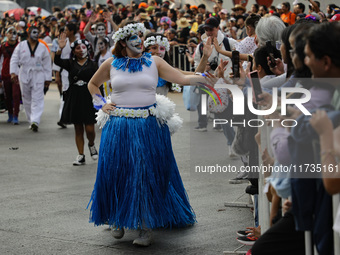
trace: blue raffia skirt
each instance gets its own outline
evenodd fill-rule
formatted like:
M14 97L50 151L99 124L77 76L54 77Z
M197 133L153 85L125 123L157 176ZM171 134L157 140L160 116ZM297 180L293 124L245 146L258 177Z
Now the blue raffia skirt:
M191 207L179 173L172 149L170 133L167 125L159 125L155 116L150 116L146 118L131 118L110 116L103 129L101 139L96 180L91 198L90 221L97 225L108 224L117 228L138 229L145 227L153 229L163 227L182 227L196 223L194 211Z

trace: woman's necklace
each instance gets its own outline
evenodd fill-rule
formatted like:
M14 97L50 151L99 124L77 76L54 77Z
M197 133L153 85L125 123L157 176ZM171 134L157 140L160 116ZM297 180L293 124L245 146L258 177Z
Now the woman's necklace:
M124 71L127 69L129 73L134 72L138 72L143 70L143 66L146 65L144 66L150 67L152 63L151 55L152 54L144 52L141 57L138 58L122 57L117 58L115 55L112 64L112 66L116 68L116 70L120 70Z

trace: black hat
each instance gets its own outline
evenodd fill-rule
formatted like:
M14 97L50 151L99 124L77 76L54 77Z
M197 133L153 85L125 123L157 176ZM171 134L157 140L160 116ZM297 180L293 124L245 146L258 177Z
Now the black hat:
M212 17L210 18L209 18L205 21L204 28L216 28L218 27L220 22L216 19L217 18Z
M204 26L203 24L202 24L198 26L197 33L200 33L201 35L205 33Z

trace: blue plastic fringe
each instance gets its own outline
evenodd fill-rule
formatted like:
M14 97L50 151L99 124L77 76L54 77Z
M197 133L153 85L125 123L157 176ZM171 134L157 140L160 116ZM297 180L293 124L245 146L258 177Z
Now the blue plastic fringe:
M158 80L157 88L158 87L163 87L167 82L167 81L159 77Z
M135 72L142 71L143 69L143 65L150 67L152 63L152 59L151 61L152 55L149 53L145 53L147 52L143 53L141 57L139 58L119 57L118 59L115 55L114 58L114 59L112 63L112 66L116 68L116 70L120 70L125 71L128 67L128 72Z
M139 229L145 226L152 229L162 227L167 228L188 226L196 222L195 213L191 207L179 173L172 149L169 128L165 125L159 126L155 117L151 116L147 118L131 118L111 116L105 125L102 132L96 181L89 205L91 204L90 221L97 225L101 225L108 222L110 226L115 226L116 228Z
M102 96L98 94L95 94L93 97L93 105L96 110L99 110L107 103L105 98Z

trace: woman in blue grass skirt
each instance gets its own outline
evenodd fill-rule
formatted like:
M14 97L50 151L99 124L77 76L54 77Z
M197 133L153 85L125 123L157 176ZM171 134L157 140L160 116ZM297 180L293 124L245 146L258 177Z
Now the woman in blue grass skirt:
M140 229L140 236L132 243L143 246L149 246L152 241L152 229L179 227L190 225L196 222L195 215L191 207L179 173L172 149L170 134L176 131L181 124L181 120L174 112L175 104L165 97L157 95L156 100L156 89L159 77L171 82L188 85L197 85L201 83L212 83L216 80L213 76L209 78L198 75L184 75L170 66L162 59L147 53L143 53L143 34L145 29L142 23L130 23L116 32L113 37L116 44L113 50L113 57L107 60L102 64L89 83L88 87L93 99L95 108L99 110L97 120L98 124L103 128L99 153L97 176L90 202L91 206L90 221L97 225L108 224L114 228L113 232L114 238L122 238L124 234L124 229ZM99 86L107 80L111 81L112 90L110 102L100 96Z

